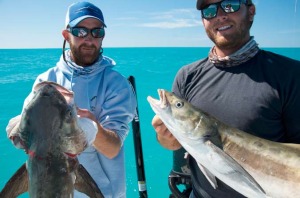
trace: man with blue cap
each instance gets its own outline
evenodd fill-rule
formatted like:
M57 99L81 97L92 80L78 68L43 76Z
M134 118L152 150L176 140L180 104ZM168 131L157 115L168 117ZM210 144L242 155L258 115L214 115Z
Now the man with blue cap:
M104 38L106 26L102 12L99 8L88 2L78 2L69 6L66 17L65 28L62 32L64 38L63 53L56 66L39 75L36 80L33 87L41 81L53 81L74 92L74 100L78 108L77 112L79 117L85 117L94 121L97 125L96 130L86 131L86 137L89 143L88 147L78 158L80 162L94 179L105 198L112 198L126 197L125 169L124 158L124 150L123 143L129 131L129 124L132 120L135 114L136 106L136 98L130 85L127 79L112 68L116 65L114 60L103 55L102 42ZM75 192L75 197L85 197L83 193ZM33 92L26 98L25 105L32 98ZM70 49L65 50L65 43L69 43Z

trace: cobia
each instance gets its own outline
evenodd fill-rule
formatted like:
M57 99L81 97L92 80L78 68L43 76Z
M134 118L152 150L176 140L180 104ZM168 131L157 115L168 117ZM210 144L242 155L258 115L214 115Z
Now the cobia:
M75 105L73 99L73 93L58 84L51 82L42 82L35 86L35 93L33 97L25 107L21 115L13 119L9 124L8 136L16 147L23 149L28 155L27 163L22 166L12 177L7 183L1 192L0 197L16 197L24 192L28 191L30 197L73 197L74 189L84 193L93 198L102 198L103 196L97 185L83 166L79 164L76 155L82 152L86 148L87 143L83 129L88 126L92 129L92 125L87 124L91 122L83 122L78 118ZM88 123L81 126L79 123Z
M190 154L196 159L200 168L215 189L217 186L215 176L237 191L245 196L255 198L259 197L288 198L300 197L300 144L286 144L269 141L252 135L231 127L221 122L191 105L186 101L177 97L173 94L164 90L159 90L160 101L149 97L147 98L154 112L159 116L170 131L187 151Z

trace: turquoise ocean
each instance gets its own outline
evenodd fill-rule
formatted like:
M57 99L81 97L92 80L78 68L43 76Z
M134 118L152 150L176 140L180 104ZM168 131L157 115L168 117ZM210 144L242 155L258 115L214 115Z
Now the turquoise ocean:
M157 143L155 133L151 125L151 121L154 114L146 99L148 95L158 98L157 89L160 88L171 90L173 79L180 67L187 64L203 58L207 56L209 48L104 48L104 55L111 57L117 62L115 69L127 77L131 75L135 77L140 123L145 170L146 182L148 197L163 198L169 197L170 191L168 185L168 175L172 168L172 152L164 149ZM9 179L15 172L25 161L27 157L23 151L15 148L7 138L5 128L10 118L15 116L20 113L25 98L30 91L33 83L37 75L42 72L55 65L61 54L61 49L0 49L0 112L1 110L0 122L0 191ZM134 147L133 140L133 132L131 130L125 142L126 167L127 183L127 197L132 198L139 197ZM300 60L300 48L263 48L295 59ZM26 194L20 197L28 197Z

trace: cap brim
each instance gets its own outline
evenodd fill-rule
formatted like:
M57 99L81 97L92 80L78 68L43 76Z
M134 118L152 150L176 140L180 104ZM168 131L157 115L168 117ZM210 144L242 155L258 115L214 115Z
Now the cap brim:
M76 19L72 21L68 24L70 27L74 27L83 20L87 18L94 18L100 21L104 26L105 27L107 27L105 23L100 19L96 17L89 15L85 15L87 16L83 16Z

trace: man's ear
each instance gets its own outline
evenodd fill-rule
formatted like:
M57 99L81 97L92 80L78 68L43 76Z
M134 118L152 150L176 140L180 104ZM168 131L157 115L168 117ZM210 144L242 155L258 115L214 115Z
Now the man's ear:
M256 10L255 5L252 4L249 8L249 10L250 16L249 14L250 18L249 16L250 21L253 21L254 19L254 15L256 14Z
M62 32L62 34L65 40L69 42L69 32L68 31L64 29Z

